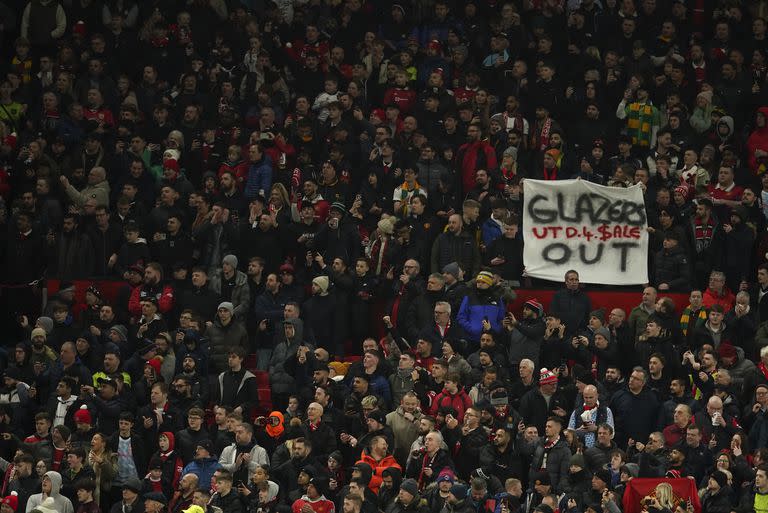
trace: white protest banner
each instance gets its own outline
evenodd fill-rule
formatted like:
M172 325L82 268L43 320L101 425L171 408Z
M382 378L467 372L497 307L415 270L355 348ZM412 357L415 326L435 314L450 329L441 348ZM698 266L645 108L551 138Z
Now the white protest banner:
M642 190L639 185L627 188L601 186L581 179L554 181L524 179L523 183L524 201L523 227L525 272L530 277L562 282L566 271L573 269L579 272L581 282L616 285L644 284L648 282L647 256L648 244L647 220Z

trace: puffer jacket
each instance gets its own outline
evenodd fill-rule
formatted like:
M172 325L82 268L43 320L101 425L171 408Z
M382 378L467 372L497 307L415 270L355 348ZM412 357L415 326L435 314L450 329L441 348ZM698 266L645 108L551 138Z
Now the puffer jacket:
M248 284L248 279L246 274L241 271L236 271L235 280L235 285L232 290L232 295L230 301L234 306L234 315L240 319L245 319L247 315L250 304L250 288ZM223 270L219 269L211 277L209 287L211 291L220 296L221 295L223 278Z
M299 346L304 345L310 347L310 350L314 349L312 345L308 344L303 341L303 321L300 319L289 319L285 321L293 324L295 332L294 338L290 340L284 339L276 345L271 357L269 365L270 383L274 394L287 394L292 392L295 387L295 382L294 377L287 372L284 365L287 359L295 356Z
M463 230L460 234L456 235L450 232L444 232L439 235L432 246L431 259L432 272L441 272L446 265L452 262L458 262L467 276L475 276L479 270L480 262L480 254L476 239L469 231Z
M213 325L206 332L209 342L209 354L210 362L215 372L221 372L228 369L227 361L229 349L233 346L248 347L248 334L243 324L239 321L233 319L227 326L222 325L220 320L216 318Z
M483 330L482 322L484 318L487 318L491 325L491 329L497 333L501 331L502 327L502 323L506 310L505 304L498 294L494 287L486 290L474 289L463 299L457 317L457 321L465 332L470 340L478 342Z
M543 436L538 443L533 447L530 471L530 483L534 482L534 478L539 469L543 468L546 452L546 468L550 477L553 489L558 493L562 493L562 488L561 479L569 473L571 452L564 438L560 438L550 449L546 450L545 445L546 440Z

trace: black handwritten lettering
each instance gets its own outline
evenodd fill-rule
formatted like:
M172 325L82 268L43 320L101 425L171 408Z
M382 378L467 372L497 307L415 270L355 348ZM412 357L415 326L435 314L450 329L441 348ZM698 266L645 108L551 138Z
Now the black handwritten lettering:
M579 254L582 262L587 265L592 265L600 262L602 257L604 248L604 244L597 244L597 251L594 257L590 259L586 257L586 245L582 244L579 247Z
M643 226L646 222L645 208L642 202L634 202L622 200L613 201L598 194L583 194L577 197L572 206L566 204L566 197L564 193L557 193L554 204L545 196L540 194L536 195L528 201L528 213L535 222L545 224L551 224L560 221L572 223L605 224L626 224L630 226Z
M572 252L570 248L565 243L552 243L544 248L542 251L542 257L547 261L557 265L561 265L570 260ZM558 258L556 258L551 254L559 250L563 254Z
M627 268L627 259L629 251L633 249L639 248L639 243L635 242L615 242L611 244L615 249L619 249L621 251L620 266L620 272L626 272Z

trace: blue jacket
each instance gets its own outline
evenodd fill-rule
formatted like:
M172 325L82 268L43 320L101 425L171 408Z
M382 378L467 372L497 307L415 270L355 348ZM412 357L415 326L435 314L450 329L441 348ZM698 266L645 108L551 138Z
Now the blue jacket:
M185 466L181 475L189 473L195 474L199 480L199 488L208 490L210 488L211 480L215 471L218 469L223 468L215 458L209 457L210 458L196 459Z
M250 200L259 195L259 191L264 191L264 195L268 195L272 184L272 165L270 157L264 154L261 161L250 164L244 194L245 197Z
M495 221L489 217L482 225L481 230L483 243L487 247L496 239L502 236L502 229L500 225Z
M502 329L502 321L506 312L506 308L504 303L500 297L491 288L486 291L482 291L475 289L463 299L457 316L457 320L466 333L471 341L478 342L483 330L482 323L483 319L487 318L491 325L492 331L499 333Z

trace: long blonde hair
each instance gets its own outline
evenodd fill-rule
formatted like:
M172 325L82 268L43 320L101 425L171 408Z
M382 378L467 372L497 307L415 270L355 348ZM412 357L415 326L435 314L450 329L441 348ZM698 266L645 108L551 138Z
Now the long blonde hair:
M659 503L663 508L667 508L673 511L676 507L677 499L674 493L673 488L669 483L659 483L655 488L654 493L656 498Z

